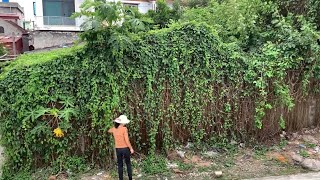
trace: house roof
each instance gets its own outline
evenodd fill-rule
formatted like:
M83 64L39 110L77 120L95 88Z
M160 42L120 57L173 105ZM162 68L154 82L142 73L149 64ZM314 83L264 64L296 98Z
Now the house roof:
M19 36L15 36L15 38L10 36L11 37L7 36L0 36L0 42L3 43L10 43L15 41L16 42L18 41L23 37Z
M19 15L15 14L10 14L0 13L0 18L5 19L14 19L15 20L20 19Z

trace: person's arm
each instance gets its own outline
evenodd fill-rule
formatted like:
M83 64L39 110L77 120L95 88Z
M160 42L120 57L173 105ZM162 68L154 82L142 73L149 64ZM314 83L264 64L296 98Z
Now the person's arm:
M126 144L129 148L132 155L134 152L134 151L129 140L128 131L126 127L125 128L124 136Z
M108 133L113 133L114 129L115 128L110 128L108 131Z

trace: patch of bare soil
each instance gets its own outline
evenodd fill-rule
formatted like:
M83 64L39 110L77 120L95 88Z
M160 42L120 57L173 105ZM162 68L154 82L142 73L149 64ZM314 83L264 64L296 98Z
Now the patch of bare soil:
M183 149L183 157L181 154L181 150L172 153L168 159L168 168L170 169L170 173L163 175L149 176L142 173L138 170L133 171L135 175L134 179L159 179L192 180L197 179L201 180L212 179L238 179L255 178L269 176L286 175L291 174L304 173L313 170L303 164L303 160L307 159L313 162L319 162L319 171L320 169L320 130L317 128L314 129L304 130L300 132L291 134L283 133L281 135L281 142L275 143L276 145L266 147L254 148L241 148L235 153L224 153L213 151L202 153L195 153L189 149ZM108 172L103 172L98 174L82 177L83 180L94 180L117 179L114 171L113 176ZM223 173L219 178L219 171Z

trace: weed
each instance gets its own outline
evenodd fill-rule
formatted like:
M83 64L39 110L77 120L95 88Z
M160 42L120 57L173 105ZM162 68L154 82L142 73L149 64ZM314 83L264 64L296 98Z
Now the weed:
M211 180L213 178L211 177L203 177L203 180Z
M65 165L67 168L68 169L72 172L73 172L77 173L82 172L86 169L87 165L85 163L85 159L81 157L71 157L67 158Z
M161 156L157 156L149 155L143 162L142 166L142 170L144 173L153 175L154 174L161 174L169 172L166 164L166 160L165 158Z
M183 171L187 171L193 169L194 166L191 164L184 163L182 162L178 162L178 164L179 170Z
M269 150L267 147L263 146L258 146L254 148L254 154L255 152L254 157L257 159L264 157L265 157L266 152Z
M21 171L19 172L15 175L13 176L13 180L23 180L21 179L26 180L32 180L33 179L31 174L29 173L31 172L25 171Z
M82 172L86 169L87 165L85 163L85 159L81 157L72 156L70 157L65 157L59 158L55 161L52 164L52 171L53 173L57 173L63 170L66 170L71 172L72 173L78 173Z
M316 145L312 143L308 143L305 145L309 148L315 148L316 146Z
M210 171L210 167L198 167L198 172L203 173L201 172L206 172Z
M283 139L282 139L279 144L279 146L281 149L285 147L286 145L287 147L288 141Z
M117 178L118 176L117 169L116 168L112 168L110 172L110 176L113 178Z
M33 175L33 179L43 179L43 177L48 177L57 173L53 173L53 169L49 167L49 168L42 169L38 169Z
M233 167L231 166L235 165L234 160L233 158L227 158L226 160L225 158L224 166L227 167Z
M299 151L299 153L300 155L305 158L309 157L309 155L306 150L302 149Z

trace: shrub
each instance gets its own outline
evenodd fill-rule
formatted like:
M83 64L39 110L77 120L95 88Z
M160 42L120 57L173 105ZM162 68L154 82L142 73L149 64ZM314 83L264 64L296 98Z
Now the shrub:
M251 137L266 138L284 129L289 130L297 127L303 123L297 117L298 111L290 112L299 99L310 93L310 97L318 95L313 89L319 88L320 68L319 55L320 50L317 40L320 34L304 18L290 17L282 17L275 11L267 12L275 6L271 5L257 11L249 6L245 6L250 1L242 0L243 4L234 11L227 4L214 4L223 19L219 20L212 16L213 8L209 7L208 12L199 17L192 13L185 17L186 21L173 24L168 28L134 34L115 24L116 28L108 27L86 31L82 36L87 42L85 47L72 52L48 59L40 57L34 62L32 58L24 63L22 59L10 65L0 77L0 129L7 159L3 177L10 179L11 175L19 171L50 166L52 163L59 164L59 170L70 168L68 157L83 157L84 162L102 166L112 166L113 142L111 137L106 135L108 130L112 125L112 120L123 111L132 120L128 127L133 145L137 151L145 152L150 155L145 164L146 170L152 161L156 161L164 168L164 161L152 156L158 150L163 152L187 141L193 142L196 146L204 142L208 144L227 144L232 139L246 140ZM252 15L246 14L240 20L234 19L235 15L243 14L248 7ZM157 169L153 167L146 172L154 173ZM202 21L211 19L207 24Z

